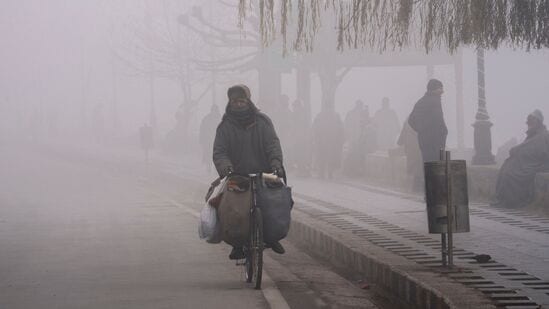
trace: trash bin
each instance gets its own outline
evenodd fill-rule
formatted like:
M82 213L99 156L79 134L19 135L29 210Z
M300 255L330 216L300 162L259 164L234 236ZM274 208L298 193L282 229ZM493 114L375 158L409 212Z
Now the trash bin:
M436 234L447 233L447 192L446 169L446 161L433 161L424 163L426 197L429 233ZM454 212L453 217L453 227L452 232L457 233L468 232L470 231L466 166L466 161L462 160L450 160L450 170L452 190L452 203Z

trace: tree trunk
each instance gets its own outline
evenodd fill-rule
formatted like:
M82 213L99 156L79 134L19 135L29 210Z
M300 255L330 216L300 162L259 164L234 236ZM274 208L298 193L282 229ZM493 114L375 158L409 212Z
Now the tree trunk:
M326 66L319 71L319 75L321 86L322 99L321 106L321 110L333 110L335 107L335 97L338 84L336 68L333 66Z

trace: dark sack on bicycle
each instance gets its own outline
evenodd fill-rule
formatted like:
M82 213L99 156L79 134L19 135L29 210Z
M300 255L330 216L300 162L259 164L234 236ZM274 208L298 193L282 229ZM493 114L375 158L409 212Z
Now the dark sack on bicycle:
M265 243L269 244L280 240L286 237L290 227L291 217L290 213L294 203L291 194L291 187L286 186L282 182L272 183L261 181L257 188L257 204L261 209L263 220L263 236Z
M217 210L220 226L221 239L232 246L239 247L246 245L249 237L250 219L251 198L250 181L248 177L235 175L228 178L228 179Z

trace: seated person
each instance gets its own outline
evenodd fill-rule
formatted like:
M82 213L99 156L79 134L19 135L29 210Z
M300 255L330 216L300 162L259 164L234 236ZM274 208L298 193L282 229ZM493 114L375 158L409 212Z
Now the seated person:
M526 139L520 144L512 148L509 152L509 156L505 161L500 169L496 185L496 191L495 200L491 205L509 208L518 208L526 206L532 201L533 195L535 173L546 171L549 167L549 133L546 127L543 123L544 118L540 110L536 110L527 117L527 122L528 127Z

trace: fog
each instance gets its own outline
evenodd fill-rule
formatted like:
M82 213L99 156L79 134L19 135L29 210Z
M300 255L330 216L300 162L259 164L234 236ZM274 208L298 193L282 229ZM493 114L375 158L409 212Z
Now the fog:
M322 25L309 50L294 50L298 4L294 4L285 46L278 29L276 39L263 45L256 2L252 0L245 19L239 20L238 0L1 0L0 25L0 308L393 308L429 306L487 307L483 294L499 306L523 305L529 308L548 304L549 256L549 135L543 122L549 119L549 50L515 49L504 44L483 54L487 120L479 92L482 49L464 45L451 54L437 45L428 53L421 47L388 48L383 53L368 47L338 51L335 19L328 10L322 13ZM456 252L455 270L441 270L442 260ZM448 251L437 243L464 221L467 228L449 234ZM443 147L452 152L450 158L468 160L456 162L438 162ZM386 1L395 7L441 1ZM251 287L249 281L263 280L265 295ZM230 242L226 236L239 229L240 239ZM277 174L266 176L239 177L260 172ZM482 305L461 305L480 298Z
M278 100L274 93L265 103L265 95L261 96L257 69L243 66L229 71L230 65L215 64L218 60L231 58L257 51L257 46L247 46L247 42L256 38L241 31L231 47L215 46L207 43L208 23L226 31L239 31L237 9L216 1L53 1L4 1L0 21L2 44L0 51L0 99L2 136L25 139L34 134L40 137L89 142L99 125L104 131L103 143L133 142L140 126L151 121L151 101L155 110L158 145L166 142L165 137L176 125L175 115L179 106L186 101L194 101L185 112L189 127L186 145L197 144L199 124L214 102L223 110L226 104L226 90L230 85L244 83L250 87L253 101L268 114L274 110L269 104ZM486 52L486 86L487 108L492 122L493 152L511 137L524 138L526 116L536 108L548 114L546 93L549 82L549 54L546 50L536 51L515 50L505 47ZM345 66L340 69L350 68L336 88L335 109L343 118L359 98L367 105L372 116L379 109L382 97L388 97L401 123L406 119L416 101L424 94L428 75L427 65L393 66L374 61L365 66ZM473 125L478 102L476 52L471 46L462 49L463 75L463 135L465 148L473 148ZM264 60L259 66L276 69L282 66L280 92L288 96L291 103L298 96L296 65L316 56L317 64L331 60L320 58L319 49L311 53L301 52L298 57L281 58L282 49L278 43L259 53L275 56L259 58ZM457 148L456 92L454 67L451 63L434 66L433 75L444 83L445 92L442 98L445 119L449 129L447 146ZM181 53L173 63L152 63L154 69L148 71L149 62L157 62L146 57L148 47L139 46L139 38L144 36L156 52ZM321 109L321 84L314 65L311 70L310 106L312 119ZM389 58L402 59L417 51L391 52ZM200 5L206 23L200 22L191 8ZM177 42L175 50L165 43L166 35ZM346 57L355 51L324 53ZM193 28L180 21L181 15L187 16ZM211 68L218 69L213 88ZM375 57L379 54L364 52L361 57ZM253 32L252 26L246 25L244 30ZM214 64L200 65L201 61L210 61ZM172 67L179 64L183 69Z

